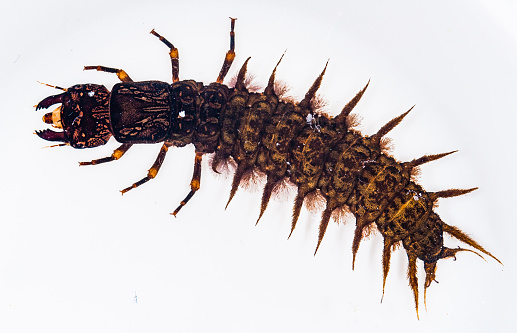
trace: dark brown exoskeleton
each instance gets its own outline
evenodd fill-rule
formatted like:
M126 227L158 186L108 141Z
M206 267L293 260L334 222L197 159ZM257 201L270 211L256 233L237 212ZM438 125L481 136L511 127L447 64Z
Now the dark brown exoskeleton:
M368 84L333 119L317 111L316 93L321 83L326 67L315 81L301 101L297 103L281 99L275 89L275 68L263 93L250 92L244 83L249 57L240 70L233 89L222 84L235 56L234 26L236 20L231 18L230 47L216 82L207 85L191 80L179 81L179 51L168 41L153 30L153 34L169 47L172 66L172 84L156 81L133 82L124 70L100 66L86 66L87 71L93 69L117 74L122 82L115 85L110 93L103 85L81 84L65 89L63 93L46 98L37 105L36 110L61 102L60 108L44 116L44 121L62 129L60 133L46 129L35 133L42 138L78 148L88 148L105 144L112 135L121 145L111 156L79 164L92 165L119 159L134 143L163 143L157 159L146 176L121 192L125 193L155 177L169 148L194 144L196 153L190 192L172 214L176 215L200 187L201 163L203 154L213 154L212 169L217 172L224 164L236 164L229 203L242 183L253 174L259 173L266 178L259 217L263 214L273 193L287 182L297 187L290 235L294 231L302 206L315 198L322 198L327 202L321 218L316 252L320 245L330 220L345 211L355 215L356 227L352 247L354 263L361 239L375 227L384 237L383 264L383 288L389 270L391 251L399 245L404 248L408 256L408 274L418 316L418 285L416 273L416 259L423 260L426 274L424 292L435 279L436 264L438 260L455 256L458 251L471 251L463 248L450 249L444 246L442 234L446 233L500 262L475 241L460 230L443 222L433 210L437 199L463 195L476 189L454 189L427 193L413 178L419 165L447 156L453 152L424 156L408 162L400 162L388 154L383 143L383 137L403 120L410 110L390 121L371 136L365 136L351 126L353 122L349 115L364 93Z
M94 147L105 144L111 136L109 117L109 99L110 93L103 85L87 84L80 84L68 88L64 93L46 98L37 105L36 110L43 108L47 108L52 105L58 103L63 104L51 113L46 113L43 119L46 123L55 125L53 126L64 130L60 132L56 132L48 129L41 131L36 131L37 135L46 140L53 141L61 141L75 148L87 148Z

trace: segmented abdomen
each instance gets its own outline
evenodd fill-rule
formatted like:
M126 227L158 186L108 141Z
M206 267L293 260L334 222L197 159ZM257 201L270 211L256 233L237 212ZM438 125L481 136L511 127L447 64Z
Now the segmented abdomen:
M316 251L319 247L333 213L346 210L356 217L356 226L352 249L354 258L364 234L368 233L371 228L378 228L384 239L384 248L382 257L384 282L388 273L391 253L395 245L402 244L408 255L408 275L415 300L415 306L418 313L418 286L416 274L416 259L424 260L426 275L426 289L435 278L436 262L440 259L453 256L463 248L449 249L443 245L443 231L496 259L472 239L457 228L445 224L433 210L435 201L441 197L453 197L475 190L475 188L463 190L455 189L437 192L427 192L411 178L419 165L444 157L452 152L426 156L407 162L400 162L390 156L384 148L383 137L400 122L412 109L383 125L375 135L365 136L349 126L349 115L364 93L368 84L346 105L340 114L333 118L316 111L315 95L325 71L321 73L301 102L282 101L275 92L274 71L264 93L249 92L244 84L247 60L239 73L235 87L230 89L221 84L213 83L209 86L198 85L198 92L190 91L190 96L195 96L197 124L193 129L192 141L198 153L215 153L212 162L212 169L217 172L224 164L237 164L228 203L235 194L240 184L254 174L258 173L266 176L259 218L263 215L272 194L279 185L287 181L295 185L297 192L294 202L291 234L295 228L303 203L318 196L325 199L326 204L322 214ZM194 86L191 81L181 81L173 84L179 90L182 85ZM177 102L178 111L185 107ZM180 125L184 119L177 118ZM183 97L176 95L177 101Z

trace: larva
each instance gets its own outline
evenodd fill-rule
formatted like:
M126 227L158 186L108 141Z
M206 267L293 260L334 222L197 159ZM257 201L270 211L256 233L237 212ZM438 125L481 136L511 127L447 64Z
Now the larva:
M179 79L179 50L166 39L153 30L151 34L157 37L169 48L172 67L172 84L158 81L134 82L124 70L101 66L86 66L85 69L115 73L121 81L110 91L100 84L80 84L64 89L60 94L47 97L36 106L37 110L61 103L60 107L44 116L43 121L63 131L44 130L35 132L41 138L77 148L88 148L103 145L113 136L121 145L111 156L80 164L91 165L120 159L133 144L162 142L162 147L156 160L145 177L124 189L122 194L156 177L169 147L181 147L191 144L195 147L194 173L190 184L191 190L172 214L176 215L200 188L201 164L204 154L212 154L212 170L218 173L224 165L232 164L236 166L228 204L241 184L253 174L261 174L266 178L258 219L262 217L272 195L281 184L290 183L297 188L292 217L291 235L294 230L303 204L315 197L322 197L325 201L315 253L320 245L332 216L344 210L354 215L356 224L352 248L354 259L362 239L372 228L376 228L384 238L382 261L383 271L383 289L389 269L391 252L397 246L404 247L408 257L408 275L418 316L419 294L416 272L417 259L423 261L426 274L424 292L435 279L437 263L440 259L455 257L457 252L470 250L462 248L451 249L445 246L443 240L444 232L500 262L474 240L456 227L447 224L432 210L437 200L466 194L476 189L452 189L429 193L412 178L416 169L422 164L442 158L454 152L423 156L407 162L400 162L388 154L383 143L384 136L401 122L411 109L391 120L369 137L352 128L350 114L365 93L368 84L333 118L318 111L316 94L326 70L326 66L300 102L282 99L275 83L275 67L263 92L248 91L245 80L249 57L242 66L233 87L222 84L235 56L234 26L236 20L231 18L230 47L216 82L206 85L200 82Z

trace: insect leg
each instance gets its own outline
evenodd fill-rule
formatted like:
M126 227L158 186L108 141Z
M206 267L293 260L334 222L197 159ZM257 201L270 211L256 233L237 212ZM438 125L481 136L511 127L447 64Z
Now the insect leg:
M112 68L103 66L86 66L85 65L84 70L94 70L111 73L115 73L122 82L133 82L133 81L125 71L121 69Z
M235 22L236 18L231 18L230 16L231 21L230 42L230 48L226 54L223 64L218 77L216 81L218 83L223 83L224 78L229 70L233 61L235 57L235 35L234 30Z
M179 81L179 56L178 49L174 47L174 45L167 40L167 39L160 35L153 29L150 33L155 36L159 38L164 44L170 48L170 50L169 54L171 59L172 69L172 74L173 82L175 82Z
M158 155L154 163L150 169L149 168L147 176L136 182L130 186L122 190L121 191L122 195L130 190L139 186L154 178L157 174L163 162L168 149L172 144L165 142L162 146Z
M192 179L190 185L191 189L187 196L180 203L180 204L171 215L172 215L176 216L183 206L185 206L188 201L192 198L195 193L200 187L201 166L202 158L203 153L197 152L195 156L194 170Z
M120 159L127 151L133 144L128 143L124 143L113 152L111 156L93 160L89 162L79 162L79 165L83 166L84 165L94 165L103 163Z

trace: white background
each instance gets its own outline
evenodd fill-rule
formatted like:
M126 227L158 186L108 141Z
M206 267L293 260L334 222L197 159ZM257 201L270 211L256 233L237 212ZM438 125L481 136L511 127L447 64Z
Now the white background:
M0 160L0 332L357 332L369 330L435 332L503 332L515 327L515 258L516 216L515 145L517 76L517 8L513 1L215 1L22 1L0 3ZM180 48L180 78L214 82L228 46L229 16L236 17L236 60L228 77L234 75L248 55L252 57L248 68L263 85L283 51L288 50L276 76L290 85L295 96L302 97L329 58L330 63L320 91L329 101L328 112L334 114L371 78L371 85L355 111L362 118L361 131L370 135L389 120L417 104L402 124L391 132L396 157L403 162L422 155L459 149L458 153L423 167L420 183L429 191L480 186L479 190L462 197L442 200L436 210L444 221L467 232L505 264L461 252L456 260L441 260L438 265L437 280L427 291L427 312L421 302L420 321L416 319L413 301L406 277L407 258L403 250L395 251L382 304L382 237L378 234L361 243L354 272L351 268L351 247L354 223L330 225L317 256L313 256L320 216L304 210L292 238L287 242L293 194L272 203L256 227L261 192L240 190L225 212L231 177L218 177L204 164L201 189L175 219L169 215L188 191L194 157L193 147L170 150L158 178L122 196L118 191L144 176L154 160L160 145L138 145L119 161L92 167L79 167L77 162L107 156L117 146L116 141L97 149L77 150L67 147L41 149L48 144L32 133L47 126L32 106L58 91L38 84L37 80L66 87L88 82L105 84L109 88L118 81L113 74L81 71L84 65L103 65L125 69L134 80L171 80L168 49L148 32L154 28ZM451 247L459 245L446 236L445 243ZM419 261L420 287L425 273Z

